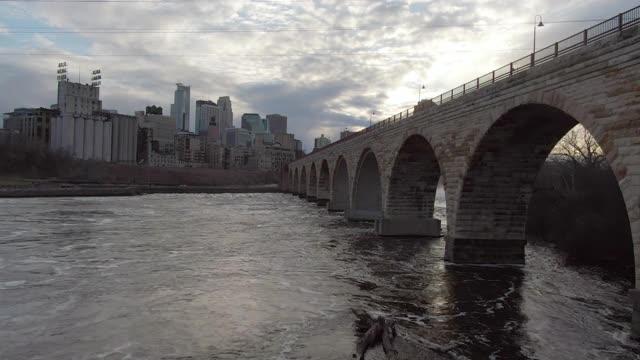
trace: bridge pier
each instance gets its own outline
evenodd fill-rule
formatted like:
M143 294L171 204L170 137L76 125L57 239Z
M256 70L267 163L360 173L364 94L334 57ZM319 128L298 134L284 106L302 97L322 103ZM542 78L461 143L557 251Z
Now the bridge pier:
M393 219L384 219L376 220L375 227L377 234L381 236L423 236L436 237L441 235L441 221L434 218L426 219L391 218Z
M464 264L500 264L523 265L525 262L525 250L526 240L514 239L480 239L456 238L446 237L445 260L450 262Z
M330 212L337 212L346 211L349 207L348 203L344 202L343 203L334 201L329 201L327 204L327 210Z
M317 205L323 207L327 206L328 202L329 204L329 199L322 198L318 198L316 201Z
M381 219L382 215L380 211L376 210L368 210L350 209L346 209L345 212L345 219L353 221L375 221Z
M632 322L632 330L631 332L633 337L640 340L640 289L632 289L628 291L633 305Z

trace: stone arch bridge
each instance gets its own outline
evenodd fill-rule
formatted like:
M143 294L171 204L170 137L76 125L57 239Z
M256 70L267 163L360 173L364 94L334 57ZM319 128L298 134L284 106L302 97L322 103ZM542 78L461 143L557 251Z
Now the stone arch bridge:
M619 187L625 202L634 245L637 290L640 282L640 32L637 25L640 11L636 8L477 79L431 100L423 101L413 108L290 163L284 174L283 183L284 189L334 210L344 211L348 219L374 220L378 235L440 236L440 222L433 218L435 191L441 177L446 193L446 260L456 263L524 264L525 230L528 203L538 171L556 143L575 125L582 124L600 144L618 180ZM640 330L640 295L633 289L635 327Z

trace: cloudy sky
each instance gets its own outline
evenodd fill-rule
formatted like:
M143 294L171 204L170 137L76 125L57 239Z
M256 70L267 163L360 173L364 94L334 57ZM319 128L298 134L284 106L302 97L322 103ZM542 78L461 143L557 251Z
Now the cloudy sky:
M639 4L635 0L542 0L524 1L502 0L345 0L34 0L12 1L0 0L0 112L7 112L16 107L47 107L55 102L57 63L66 60L73 82L80 74L82 82L88 82L91 69L100 68L103 73L102 98L104 107L128 114L154 103L168 110L177 81L191 86L192 125L196 99L215 99L224 95L231 95L236 127L244 112L279 113L289 116L289 130L302 139L308 151L313 147L312 139L322 133L334 139L345 128L356 130L368 125L371 112L375 123L417 103L421 84L425 86L421 97L432 97L528 54L533 46L533 21L536 14L541 14L545 26L537 30L538 49Z

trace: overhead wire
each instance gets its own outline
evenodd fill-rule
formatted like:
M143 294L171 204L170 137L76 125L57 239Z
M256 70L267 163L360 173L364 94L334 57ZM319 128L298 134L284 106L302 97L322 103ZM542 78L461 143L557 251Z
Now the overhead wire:
M128 33L139 34L169 34L232 33L236 32L241 33L316 32L364 31L389 30L423 30L440 28L493 27L527 25L532 23L522 22L516 23L486 24L468 23L470 24L450 24L419 26L409 27L411 26L345 27L311 28L210 28L177 29L149 28L127 28L105 27L53 27L31 26L11 26L3 27L3 33L8 34L29 34L33 33L40 34L63 34L67 33L80 34L124 34ZM600 19L583 19L579 20L544 21L549 24L598 22L603 21Z

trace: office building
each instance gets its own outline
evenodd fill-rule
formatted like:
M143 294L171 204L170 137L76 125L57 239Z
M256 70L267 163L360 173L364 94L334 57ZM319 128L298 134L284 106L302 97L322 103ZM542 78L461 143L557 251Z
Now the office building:
M260 115L255 113L244 113L241 118L241 127L249 131L253 134L260 134L268 132L268 127L265 120L261 119Z
M146 114L142 111L138 111L136 114L139 130L138 135L138 162L153 167L178 167L175 149L175 136L177 133L175 126L175 119L169 116Z
M250 147L252 143L252 135L250 131L246 129L242 128L230 128L225 131L226 145L233 147Z
M43 108L18 108L12 112L4 114L4 128L9 130L13 136L21 143L31 145L39 145L48 146L50 142L51 119L59 114L58 110L54 110Z
M280 146L281 148L290 150L295 151L296 149L296 139L294 138L294 134L280 133L272 135L274 136L274 146Z
M223 96L218 98L217 104L220 111L219 126L221 138L224 140L224 136L226 129L233 128L233 117L232 104L229 96Z
M178 162L184 162L186 167L204 167L207 158L206 149L206 138L192 133L184 132L179 132L175 137L176 154Z
M175 153L174 138L177 132L173 118L168 116L148 114L144 114L141 110L136 113L138 127L143 128L152 129L153 138L150 140L153 144L153 150L156 152L166 154L171 153Z
M331 141L330 139L325 137L324 134L321 134L321 137L317 138L315 138L314 143L314 151L317 149L319 149L328 145L332 142Z
M177 88L174 94L174 102L171 106L171 116L175 119L176 129L183 131L189 131L190 111L190 86L186 86L180 83L176 83Z
M296 138L295 143L295 158L297 159L301 158L305 156L305 153L303 148L303 144L301 140L297 140Z
M340 139L343 139L347 137L353 135L351 134L355 134L355 132L351 131L345 129L344 131L340 132Z
M268 122L269 128L271 134L287 134L287 117L282 115L276 114L270 114L265 117Z
M281 148L280 146L267 146L256 152L257 164L257 169L265 171L270 171L279 172L287 164L295 160L295 153L293 150Z
M217 104L212 101L196 100L196 107L195 133L199 135L205 135L209 128L213 128L217 129L219 134L220 120L221 116L219 108Z

